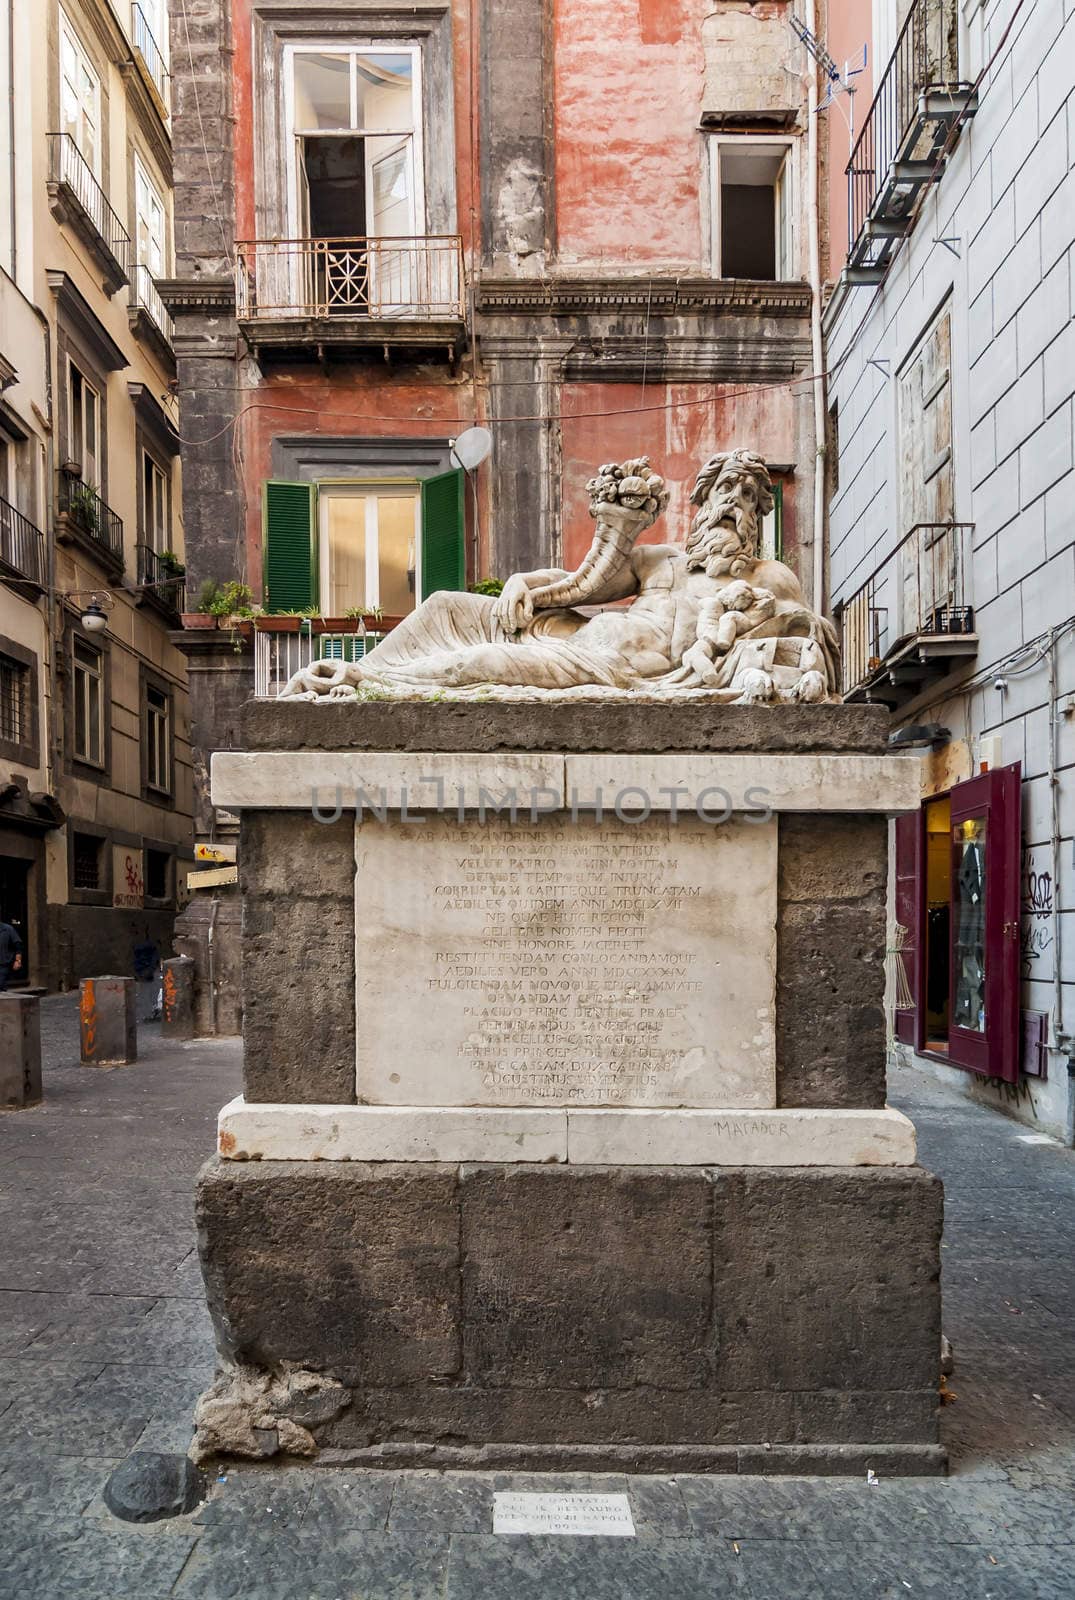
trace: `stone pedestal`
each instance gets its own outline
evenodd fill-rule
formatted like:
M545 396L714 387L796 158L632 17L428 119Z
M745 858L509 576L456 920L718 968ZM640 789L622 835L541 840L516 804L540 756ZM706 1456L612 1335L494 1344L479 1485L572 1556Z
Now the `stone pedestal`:
M198 1201L203 1267L223 1360L238 1369L235 1396L251 1394L250 1372L308 1371L331 1383L331 1404L279 1400L273 1425L246 1418L230 1435L246 1451L332 1449L364 1462L804 1471L943 1470L936 1423L940 1352L940 1183L916 1165L913 1125L884 1103L884 971L887 816L918 803L918 761L884 753L884 716L869 708L811 707L612 707L570 706L392 705L260 705L248 708L245 750L214 758L213 801L243 814L245 1093L221 1111L217 1158L202 1171ZM221 1440L221 1385L203 1434Z
M101 976L81 980L79 1005L81 1054L81 1063L90 1066L111 1066L131 1064L137 1059L136 981L131 977Z
M19 1109L39 1104L42 1099L42 1083L39 997L35 995L0 994L0 1107Z

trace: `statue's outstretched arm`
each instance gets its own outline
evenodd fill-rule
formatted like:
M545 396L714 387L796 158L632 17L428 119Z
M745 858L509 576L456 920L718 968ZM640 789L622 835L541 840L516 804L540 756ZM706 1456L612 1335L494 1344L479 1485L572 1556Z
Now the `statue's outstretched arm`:
M594 538L586 557L574 573L515 575L506 585L496 607L497 619L508 632L524 627L536 611L604 603L624 598L637 590L637 580L630 568L630 555L640 534L650 526L667 504L668 494L663 480L651 470L645 457L618 465L605 465L587 486L591 495L590 512L596 523Z

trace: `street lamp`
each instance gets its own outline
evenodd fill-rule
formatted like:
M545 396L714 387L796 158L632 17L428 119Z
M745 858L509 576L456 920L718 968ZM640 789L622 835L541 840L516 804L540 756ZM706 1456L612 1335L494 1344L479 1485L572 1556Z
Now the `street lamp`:
M114 597L107 589L96 591L60 591L60 598L69 603L83 602L78 605L81 624L85 631L92 633L102 632L107 626L108 612L115 605Z

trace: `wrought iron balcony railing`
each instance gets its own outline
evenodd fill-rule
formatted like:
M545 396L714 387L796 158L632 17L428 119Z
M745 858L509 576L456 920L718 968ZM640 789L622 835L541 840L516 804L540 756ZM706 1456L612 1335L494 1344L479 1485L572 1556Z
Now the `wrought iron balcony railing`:
M928 676L923 661L975 653L974 610L966 601L965 574L973 523L916 524L840 607L842 687L845 698L874 698L893 701L889 691L869 692L870 686L883 679L890 687L896 673L912 684Z
M149 268L142 264L134 266L131 278L131 296L130 303L133 310L144 310L167 342L171 344L173 340L174 325L161 297Z
M168 107L168 89L169 75L165 59L152 32L142 6L133 2L131 8L133 42L164 105Z
M910 229L921 188L935 178L954 123L977 109L973 87L959 78L958 0L913 0L847 166L849 213L849 271L852 281L880 281L900 240Z
M47 134L49 150L49 189L52 208L59 218L78 229L104 266L109 286L113 292L128 281L131 252L131 241L117 214L113 211L97 178L71 135L57 132Z
M57 512L64 520L64 527L81 536L100 548L102 554L123 569L123 521L90 485L66 472L58 474Z
M5 499L0 498L0 572L24 579L42 589L47 586L45 543L43 532Z
M462 321L464 317L464 270L461 238L453 236L263 240L242 242L237 245L237 316L244 321L359 319L375 321Z
M137 569L137 580L140 588L176 617L186 609L186 599L185 568L172 554L159 552L145 543L140 543L136 545Z
M329 631L322 619L313 619L294 632L261 631L255 624L254 643L255 697L276 699L294 673L321 659L355 662L381 642L398 619L385 618L379 632L364 631L356 624L352 631Z

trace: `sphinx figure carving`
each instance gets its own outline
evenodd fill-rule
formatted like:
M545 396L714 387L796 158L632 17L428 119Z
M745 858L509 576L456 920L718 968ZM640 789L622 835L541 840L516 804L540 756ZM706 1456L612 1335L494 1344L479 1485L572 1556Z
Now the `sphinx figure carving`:
M698 473L691 500L697 509L684 547L636 543L668 505L668 489L645 458L603 466L588 485L595 528L593 544L577 571L547 570L513 575L498 598L446 591L435 593L358 663L320 661L294 675L283 692L285 698L349 699L358 693L413 695L442 690L462 698L595 697L629 694L688 696L729 703L819 701L836 697L838 648L833 625L807 608L798 579L785 564L758 558L760 521L773 506L772 483L761 456L739 449L713 456ZM589 614L577 608L605 606L634 597L632 605Z

